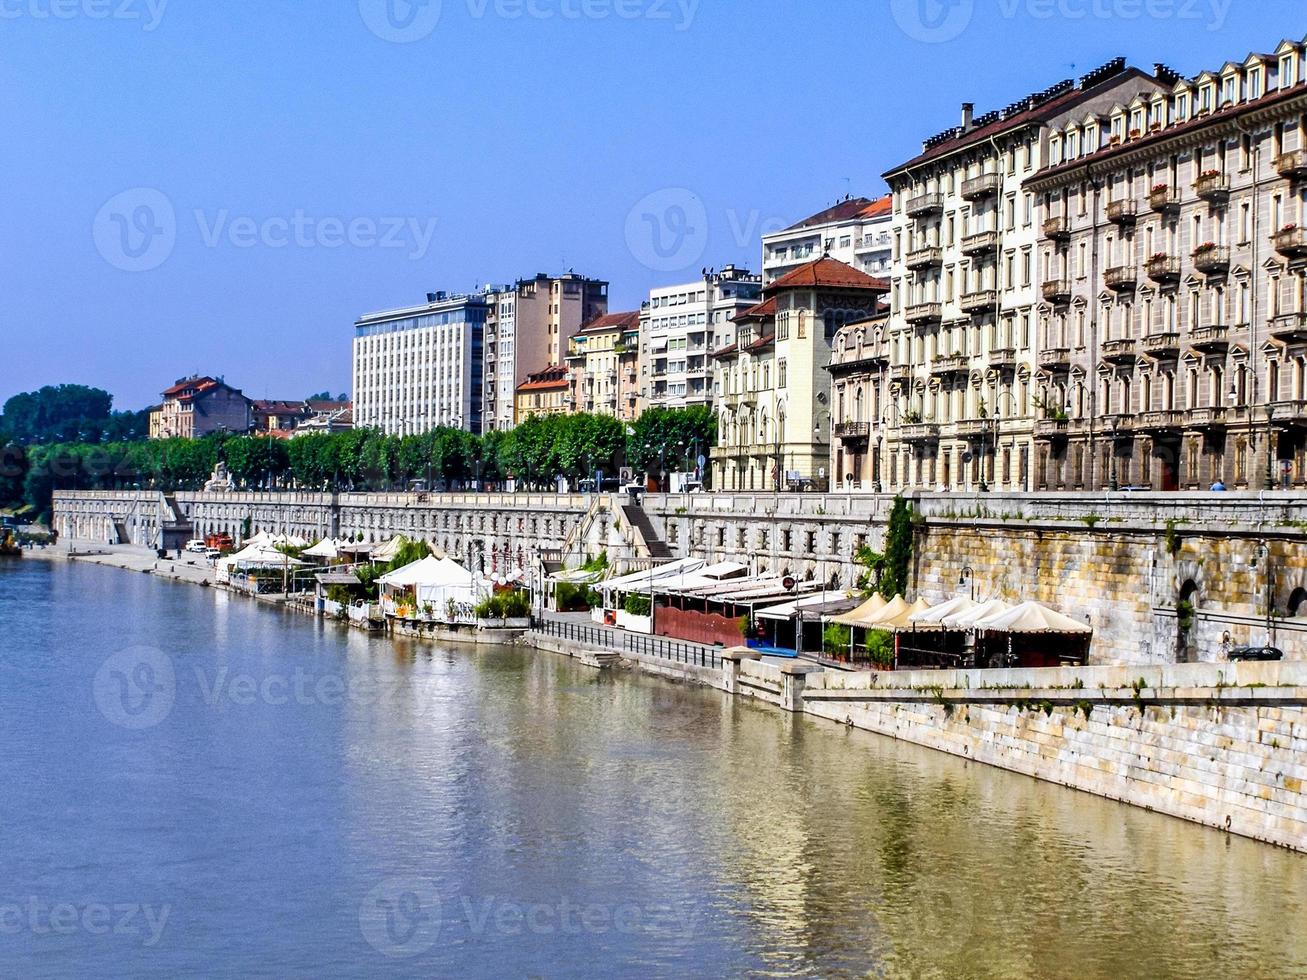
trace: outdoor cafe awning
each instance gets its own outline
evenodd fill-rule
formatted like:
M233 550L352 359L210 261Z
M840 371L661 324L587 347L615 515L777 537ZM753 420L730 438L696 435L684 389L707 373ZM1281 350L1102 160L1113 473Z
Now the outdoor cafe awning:
M842 625L851 626L862 626L873 616L883 610L887 603L884 597L877 593L850 612L833 618L832 622Z
M920 630L938 630L943 629L942 623L944 619L967 612L977 605L969 596L959 595L909 616L909 622L913 628Z
M817 613L824 611L837 611L842 606L847 607L849 600L847 593L828 592L824 594L819 593L807 596L778 605L766 607L755 612L755 618L783 621L790 620L797 615Z
M1026 601L1000 614L977 621L974 628L990 631L1018 634L1093 634L1092 626L1071 618L1034 601Z
M997 599L990 599L962 612L944 617L941 622L946 629L955 630L969 630L978 628L978 622L985 619L1001 615L1009 611L1012 607L1007 603Z

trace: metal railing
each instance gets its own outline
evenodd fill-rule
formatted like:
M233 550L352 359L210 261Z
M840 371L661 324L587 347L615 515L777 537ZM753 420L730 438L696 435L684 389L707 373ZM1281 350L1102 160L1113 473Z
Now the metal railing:
M545 619L538 619L533 622L533 631L560 639L587 644L618 652L628 652L673 662L709 668L720 668L721 660L718 651L714 648L688 642L628 632L599 626Z

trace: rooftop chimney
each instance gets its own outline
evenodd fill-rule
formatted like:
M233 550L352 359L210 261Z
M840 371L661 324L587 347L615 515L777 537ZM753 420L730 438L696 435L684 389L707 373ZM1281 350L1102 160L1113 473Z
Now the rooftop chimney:
M961 116L961 127L964 133L969 132L973 127L974 103L962 103Z

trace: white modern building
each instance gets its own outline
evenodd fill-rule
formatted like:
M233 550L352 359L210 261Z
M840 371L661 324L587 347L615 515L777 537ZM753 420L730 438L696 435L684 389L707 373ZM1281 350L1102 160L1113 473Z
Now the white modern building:
M873 277L887 276L890 270L892 241L891 237L892 199L887 195L875 200L861 197L848 198L781 231L763 236L763 278L767 284L803 265L826 255Z
M514 424L516 390L528 377L554 365L562 365L569 349L569 341L581 326L608 312L608 283L571 272L554 278L543 273L502 287L487 287L486 294L488 309L485 332L485 364L480 431L511 429Z
M425 305L364 315L355 324L353 352L354 423L360 427L376 428L392 434L415 434L448 425L479 433L482 423L483 338L490 303L484 295L455 295L439 292L429 294Z
M641 308L639 324L640 360L640 408L659 407L676 408L713 403L711 352L734 342L734 316L758 303L762 286L761 277L731 264L720 270L706 270L703 278L689 283L653 289Z

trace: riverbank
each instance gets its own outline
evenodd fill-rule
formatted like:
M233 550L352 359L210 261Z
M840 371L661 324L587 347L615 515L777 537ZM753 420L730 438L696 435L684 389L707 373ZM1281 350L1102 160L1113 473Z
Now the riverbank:
M107 545L84 542L71 542L39 548L23 549L23 559L55 561L71 560L143 573L181 582L203 586L212 586L215 582L215 570L204 558L183 553L183 558L159 558L154 551L130 545Z
M936 750L1294 850L1307 852L1307 662L1257 663L968 671L840 672L806 662L768 662L748 657L660 657L657 644L644 651L605 645L601 633L587 640L531 631L523 641L537 650L574 658L592 668L624 668L700 685ZM212 585L212 571L187 561L160 560L138 549L99 547L87 555L75 544L71 554L47 548L39 557L107 565L201 585ZM429 639L468 642L442 633Z

